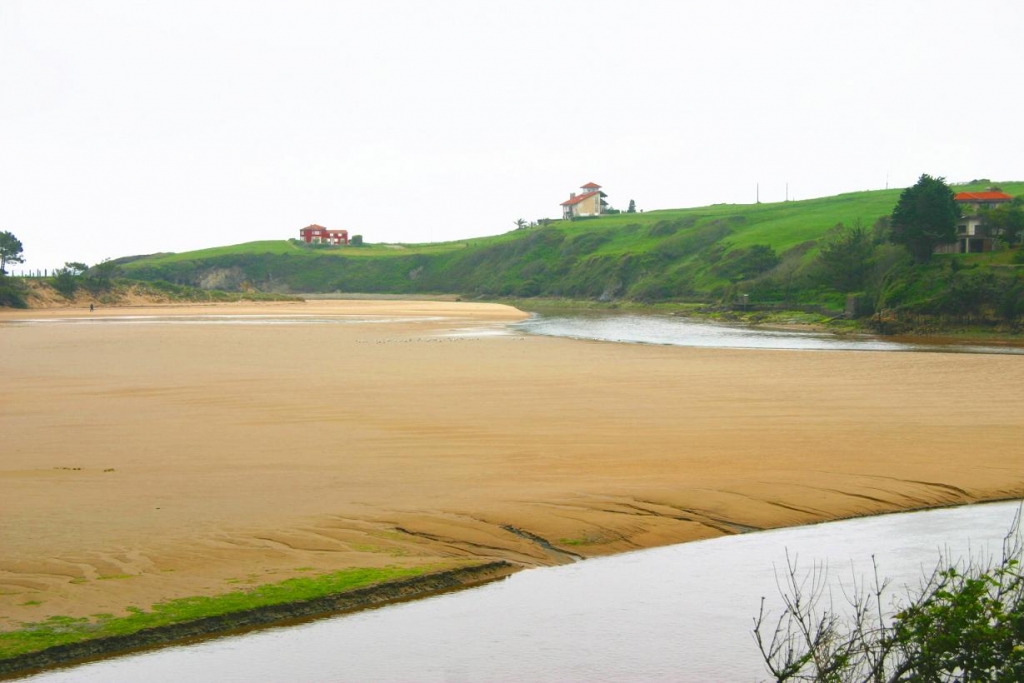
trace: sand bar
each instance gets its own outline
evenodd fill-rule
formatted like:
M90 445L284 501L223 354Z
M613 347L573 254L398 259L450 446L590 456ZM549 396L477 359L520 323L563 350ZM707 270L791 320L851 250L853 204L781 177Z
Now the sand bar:
M524 315L506 306L450 302L322 301L96 310L0 312L0 449L0 630L55 615L116 614L171 598L215 594L298 575L361 566L452 564L501 559L532 566L731 533L895 510L1024 496L1024 363L1015 356L920 353L759 351L673 348L494 334Z

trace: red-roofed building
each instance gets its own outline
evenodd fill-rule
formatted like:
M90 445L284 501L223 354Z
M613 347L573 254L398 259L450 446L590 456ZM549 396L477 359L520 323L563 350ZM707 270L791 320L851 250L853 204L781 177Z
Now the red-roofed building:
M332 230L316 224L312 224L304 228L300 229L300 239L307 243L327 244L336 245L349 245L348 231L344 230Z
M982 192L961 192L956 194L954 199L962 205L972 205L975 210L982 208L993 208L998 205L1006 203L1012 200L1012 196L1000 191L989 190Z
M993 247L993 235L983 221L982 211L1011 202L1012 196L997 190L991 189L981 192L959 192L953 198L961 206L962 216L957 225L957 241L951 244L939 245L936 249L936 253L974 253L991 251Z
M601 215L608 203L603 200L607 195L600 190L601 186L592 182L581 186L582 194L570 193L570 198L561 204L564 219L571 219L582 216L594 216Z

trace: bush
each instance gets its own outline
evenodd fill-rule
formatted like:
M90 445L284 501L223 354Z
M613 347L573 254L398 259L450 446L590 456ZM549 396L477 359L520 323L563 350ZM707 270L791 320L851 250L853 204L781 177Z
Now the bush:
M25 289L23 284L19 281L7 276L0 275L0 307L27 308L27 303L25 300Z
M877 571L869 588L861 581L849 599L851 614L841 615L830 606L818 609L826 597L826 571L818 565L805 577L787 556L788 571L782 590L785 609L771 628L763 601L754 628L754 637L768 671L778 681L928 681L1024 681L1024 577L1021 573L1022 544L1019 513L1004 541L1001 560L995 566L973 557L960 561L944 556L920 589L900 600L890 597L890 581L879 579Z
M78 277L71 269L64 267L55 270L52 281L52 285L55 290L67 299L71 299L78 287Z
M875 248L871 236L866 229L859 225L849 228L840 223L836 225L830 233L827 241L821 248L815 262L815 266L820 281L843 293L861 291L865 288L868 276L872 270L872 259Z

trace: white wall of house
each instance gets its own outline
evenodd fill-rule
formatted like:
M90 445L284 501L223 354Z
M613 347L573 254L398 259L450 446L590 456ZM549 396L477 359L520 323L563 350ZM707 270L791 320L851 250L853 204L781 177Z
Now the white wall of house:
M588 216L596 215L600 213L600 194L597 193L577 204L577 215Z

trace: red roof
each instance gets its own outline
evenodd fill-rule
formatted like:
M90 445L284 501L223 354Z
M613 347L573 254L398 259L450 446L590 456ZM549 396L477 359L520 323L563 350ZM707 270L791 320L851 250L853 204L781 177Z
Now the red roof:
M580 189L593 190L600 189L601 186L595 183L591 182L590 182L580 187L582 188Z
M337 236L337 234L343 234L347 236L349 230L344 230L334 229L313 223L312 225L307 225L299 230L299 234L304 234L307 232L323 232L327 234L332 234L332 236Z
M561 204L561 206L569 206L577 204L586 199L600 193L596 191L592 191L577 196L569 199Z
M955 200L965 202L992 201L1008 201L1013 200L1011 196L1005 193L998 191L986 191L984 192L962 192L955 195Z

